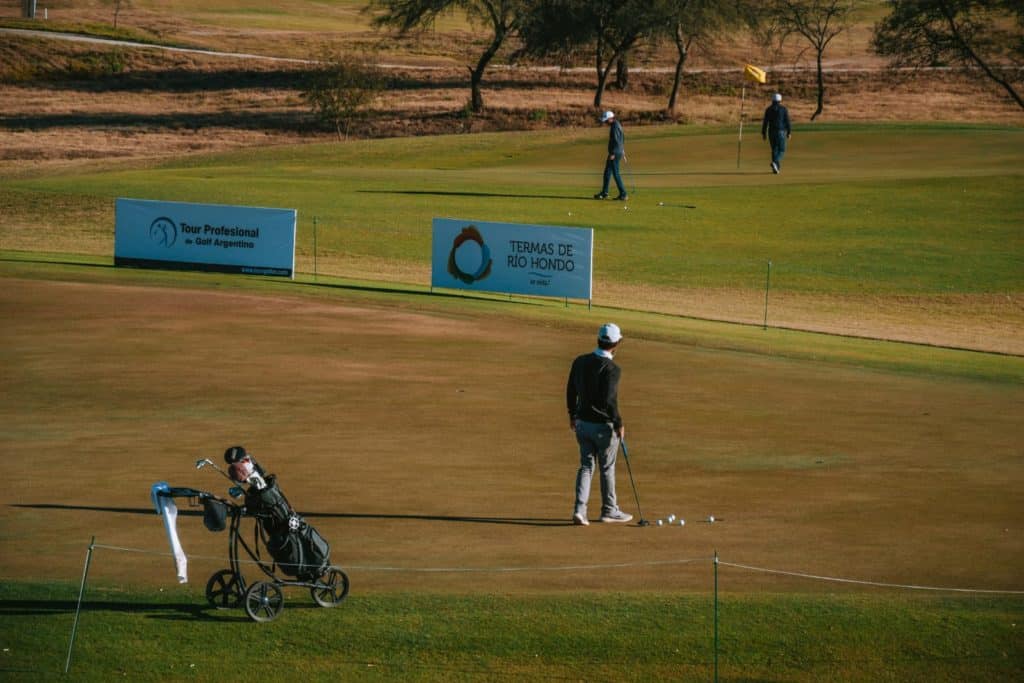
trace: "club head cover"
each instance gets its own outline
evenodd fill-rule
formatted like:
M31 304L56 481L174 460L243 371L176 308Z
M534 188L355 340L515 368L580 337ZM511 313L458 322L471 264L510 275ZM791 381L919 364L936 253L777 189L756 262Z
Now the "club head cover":
M239 462L247 457L247 453L244 447L240 446L233 446L226 449L224 456L224 461L229 465Z

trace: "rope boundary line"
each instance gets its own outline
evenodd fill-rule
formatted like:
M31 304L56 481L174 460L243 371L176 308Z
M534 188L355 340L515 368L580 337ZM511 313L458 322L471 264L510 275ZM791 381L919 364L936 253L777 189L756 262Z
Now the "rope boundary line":
M345 565L346 570L392 572L429 573L504 573L538 571L571 571L623 568L649 566L678 565L712 560L711 556L685 559L580 565L515 567L405 567L362 565ZM93 548L169 557L174 557L171 553L160 551L113 546L94 543ZM200 555L187 555L189 560L222 561L224 558ZM242 564L259 565L258 561L238 558L238 562ZM272 560L266 560L264 564L269 564Z
M607 563L579 565L509 567L405 567L366 565L345 565L346 570L373 572L446 573L503 573L581 571L689 564L706 561L720 565L750 571L815 580L877 587L940 592L1017 595L1024 595L1024 590L940 587L861 580L760 567L725 561L717 556L637 562ZM92 548L169 557L174 557L168 552L116 546L94 543ZM222 561L221 557L198 555L188 555L189 560ZM259 565L256 560L240 560L240 564Z
M907 584L901 584L880 582L832 577L782 570L771 569L722 561L718 560L719 565L766 573L818 580L881 587L942 592L958 592L971 593L1024 595L1024 591L1017 590L983 589L938 587Z

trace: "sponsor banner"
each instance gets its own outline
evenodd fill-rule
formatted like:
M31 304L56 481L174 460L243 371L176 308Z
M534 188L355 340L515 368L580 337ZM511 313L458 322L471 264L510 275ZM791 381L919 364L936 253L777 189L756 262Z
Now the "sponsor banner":
M297 212L292 209L279 209L224 205L187 203L117 198L115 214L115 265L140 267L197 270L294 277L296 225Z
M435 218L433 222L432 245L432 287L582 299L591 299L592 277L593 229L501 223Z

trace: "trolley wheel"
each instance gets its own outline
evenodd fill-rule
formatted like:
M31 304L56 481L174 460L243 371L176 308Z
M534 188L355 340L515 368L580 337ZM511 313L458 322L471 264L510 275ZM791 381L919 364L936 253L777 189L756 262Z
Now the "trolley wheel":
M211 606L218 608L236 608L240 606L242 601L244 592L242 578L230 569L223 569L212 575L206 586L206 597Z
M268 582L256 582L246 590L244 598L244 607L247 614L251 619L257 622L269 622L278 617L283 610L284 604L283 593L278 585Z
M341 569L332 566L311 589L311 596L317 605L327 608L333 607L340 603L348 594L350 586L349 578Z

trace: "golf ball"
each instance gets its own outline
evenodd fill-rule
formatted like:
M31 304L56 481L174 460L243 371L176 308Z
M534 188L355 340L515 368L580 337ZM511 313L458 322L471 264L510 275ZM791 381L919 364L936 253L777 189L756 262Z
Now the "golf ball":
M715 517L713 515L708 517L708 521L709 523L713 523L715 521Z
M659 519L658 521L657 519L657 525L659 526L663 526L664 523L663 520Z
M679 519L678 522L680 526L684 526L685 524L685 520L683 519Z
M658 206L664 206L664 202L659 202Z

